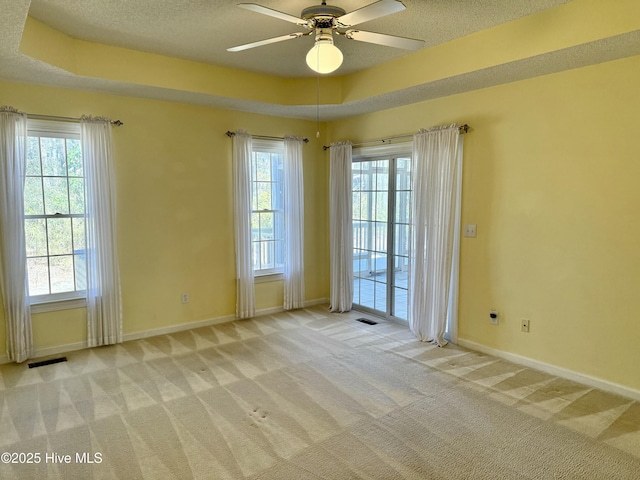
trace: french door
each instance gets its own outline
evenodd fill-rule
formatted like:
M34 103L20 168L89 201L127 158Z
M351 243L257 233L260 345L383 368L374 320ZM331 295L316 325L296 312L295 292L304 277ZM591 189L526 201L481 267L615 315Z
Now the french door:
M407 320L411 199L411 160L409 155L371 159L354 157L352 168L354 261L354 306L391 319Z

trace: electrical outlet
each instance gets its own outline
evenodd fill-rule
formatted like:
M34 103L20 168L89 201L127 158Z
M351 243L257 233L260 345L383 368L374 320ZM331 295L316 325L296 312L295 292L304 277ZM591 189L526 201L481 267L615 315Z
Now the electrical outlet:
M185 293L183 293L182 296L182 303L185 304L189 302L189 294Z
M498 311L491 309L489 315L490 320L490 324L494 325L498 325L499 321L498 319L499 313Z
M476 238L477 234L477 225L475 224L466 224L464 228L464 237L475 238Z
M528 333L530 329L530 323L529 319L523 318L521 320L521 331L524 332Z

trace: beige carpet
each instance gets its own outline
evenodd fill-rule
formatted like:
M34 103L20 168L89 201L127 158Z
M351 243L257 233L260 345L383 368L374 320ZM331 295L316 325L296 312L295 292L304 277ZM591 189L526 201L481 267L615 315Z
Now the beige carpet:
M416 341L406 328L388 322L370 326L354 321L363 314L329 314L323 306L68 354L68 362L31 369L15 364L0 366L0 452L14 452L13 460L41 460L32 464L0 463L0 478L155 479L520 479L640 479L640 407L638 403L487 356L454 347L438 348Z

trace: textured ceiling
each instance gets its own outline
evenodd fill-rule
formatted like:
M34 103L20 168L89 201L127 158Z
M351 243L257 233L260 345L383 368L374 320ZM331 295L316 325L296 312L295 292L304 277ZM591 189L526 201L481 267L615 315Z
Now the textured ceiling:
M313 45L313 37L303 37L242 52L230 53L225 50L229 47L305 30L285 21L239 8L236 1L222 0L192 0L179 2L174 0L133 0L125 1L103 0L32 0L28 15L74 38L208 63L285 77L302 77L316 75L305 65L305 54ZM364 30L425 40L426 48L564 3L563 0L402 0L407 10L358 25ZM334 42L343 52L345 59L344 64L335 74L343 75L385 62L410 52L393 48L349 40L338 36ZM297 17L304 8L321 2L310 0L253 0L259 4ZM370 4L374 0L337 0L329 1L349 12Z
M306 37L235 53L226 52L228 47L303 30L293 24L239 8L236 1L220 0L81 0L0 0L0 80L96 91L297 118L316 119L316 93L309 94L309 100L290 105L277 101L259 101L255 95L236 96L143 82L134 83L121 78L96 75L82 76L20 52L21 43L28 16L72 38L218 66L270 75L279 81L290 78L297 82L313 75L303 60L313 40ZM635 26L616 35L594 36L559 49L532 48L530 54L495 64L486 62L452 75L430 78L427 66L418 81L400 82L390 88L319 107L321 120L331 120L388 108L634 55L640 55L640 30ZM422 39L426 50L444 43L567 3L579 6L571 10L575 17L582 21L581 8L592 4L585 0L402 0L408 10L359 25L364 30ZM366 70L408 54L401 50L339 38L335 41L346 57L343 66L333 74L344 85L353 84L348 75L365 69L366 79L375 82L376 74ZM253 0L262 5L297 16L302 9L318 2L303 0ZM526 31L518 41L520 47L536 40L542 34L556 34L561 37L577 23L550 23L548 31ZM331 0L348 12L370 4L371 0ZM473 52L477 47L478 55L486 55L485 46L466 41L465 45ZM593 15L585 21L599 27L600 18ZM491 47L509 51L510 44L506 43ZM403 71L398 71L398 78L402 79Z

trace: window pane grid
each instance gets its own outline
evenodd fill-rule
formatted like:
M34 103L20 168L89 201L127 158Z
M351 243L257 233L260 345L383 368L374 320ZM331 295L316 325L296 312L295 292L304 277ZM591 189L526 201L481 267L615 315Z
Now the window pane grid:
M354 303L392 317L407 318L407 306L409 257L408 253L410 228L411 184L411 158L391 158L372 160L364 159L353 163L353 242L354 264Z
M284 226L283 199L283 175L282 153L278 152L254 150L252 158L252 242L254 272L259 273L269 273L282 271L283 267Z
M85 231L84 226L84 183L80 142L77 138L49 137L45 133L36 135L30 134L28 140L28 164L25 185L25 229L27 248L27 262L30 296L36 296L78 291L85 289L86 276L84 260Z

